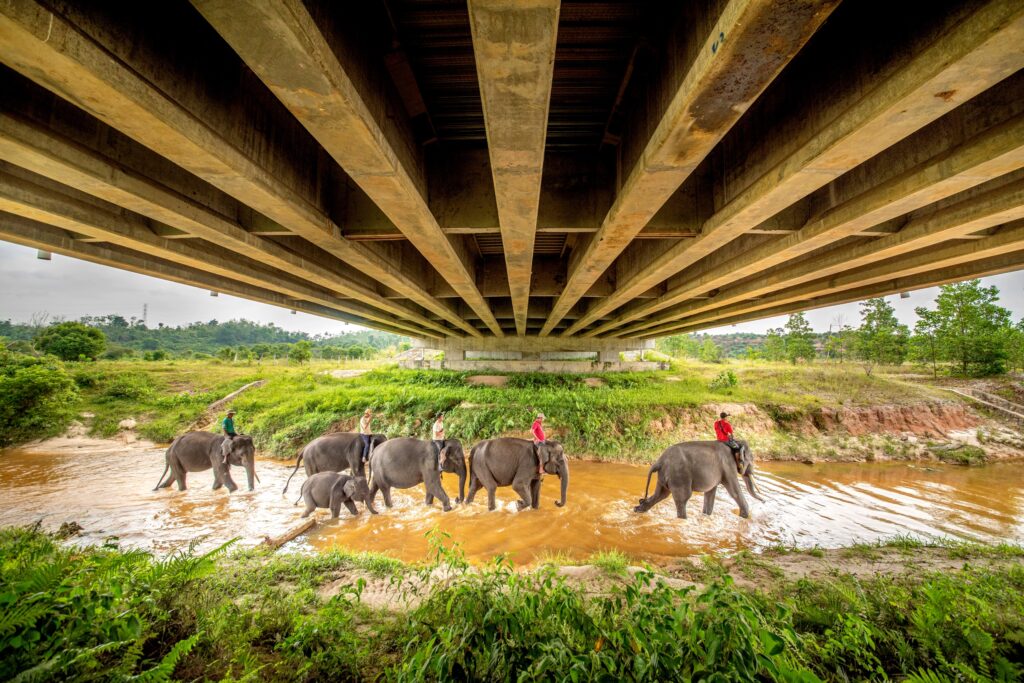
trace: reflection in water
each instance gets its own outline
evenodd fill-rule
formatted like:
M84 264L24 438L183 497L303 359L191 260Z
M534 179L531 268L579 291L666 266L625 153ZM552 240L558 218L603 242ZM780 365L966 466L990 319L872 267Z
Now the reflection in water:
M425 534L434 527L450 534L472 560L481 562L505 552L518 564L528 564L540 556L560 554L578 560L598 550L619 549L634 558L658 561L696 553L762 548L779 543L807 546L837 547L901 533L985 540L1024 541L1024 480L1020 464L1007 463L975 468L930 465L761 463L758 481L768 503L751 502L752 518L743 521L725 490L719 492L714 516L701 516L702 499L698 493L689 501L689 520L676 520L670 498L642 516L631 512L645 486L646 466L574 462L567 506L556 508L558 478L548 477L543 487L541 509L516 513L512 489L498 489L499 510L488 512L483 490L473 506L458 506L449 514L423 505L423 488L394 492L394 508L386 509L378 495L378 517L363 512L319 525L312 533L289 544L290 549L310 551L338 546L351 549L381 551L406 560L421 560L429 550ZM302 507L292 506L304 476L297 475L287 498L279 494L290 469L285 463L262 460L256 465L262 481L254 493L211 491L212 473L189 474L189 491L151 490L163 468L163 451L74 454L28 453L14 450L0 454L0 525L42 522L46 528L55 528L65 521L76 521L86 529L78 542L95 543L114 535L124 544L164 552L180 548L199 536L207 548L239 535L245 545L279 534L298 522ZM456 479L449 474L443 481L450 494L455 492Z

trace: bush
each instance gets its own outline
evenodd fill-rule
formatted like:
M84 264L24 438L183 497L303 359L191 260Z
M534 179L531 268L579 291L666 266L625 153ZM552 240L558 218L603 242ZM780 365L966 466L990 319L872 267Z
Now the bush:
M733 388L738 385L738 381L734 373L730 370L720 373L708 383L708 388L713 391Z
M60 361L51 356L37 357L11 353L0 349L0 447L6 446L61 433L74 416L78 393L73 379L68 375Z
M127 373L116 376L107 383L102 392L102 396L108 399L117 400L121 399L128 400L137 400L148 397L153 391L153 387L149 377L141 373Z
M64 322L51 325L36 336L35 345L39 350L53 355L65 361L76 361L82 359L94 360L103 352L106 345L106 338L102 331L78 322Z
M134 349L118 344L111 344L103 354L101 358L108 360L116 360L133 357L135 353Z

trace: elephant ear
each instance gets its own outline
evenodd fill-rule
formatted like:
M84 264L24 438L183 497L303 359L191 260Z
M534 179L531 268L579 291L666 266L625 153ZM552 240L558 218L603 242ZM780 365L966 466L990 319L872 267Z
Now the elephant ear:
M439 467L443 467L447 459L450 447L446 445L445 447L440 450L439 455Z
M354 497L357 491L357 487L355 479L349 479L343 483L342 489L347 498L350 499Z

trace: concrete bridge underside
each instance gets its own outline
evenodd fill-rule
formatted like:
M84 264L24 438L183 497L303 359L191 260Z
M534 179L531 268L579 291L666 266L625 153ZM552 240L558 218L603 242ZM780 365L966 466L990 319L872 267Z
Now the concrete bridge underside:
M1024 267L1024 6L1020 0L706 0L687 2L515 0L372 0L354 3L319 0L200 0L153 3L4 0L0 13L0 239L306 312L409 335L460 356L464 350L536 353L637 348L650 338L898 292Z

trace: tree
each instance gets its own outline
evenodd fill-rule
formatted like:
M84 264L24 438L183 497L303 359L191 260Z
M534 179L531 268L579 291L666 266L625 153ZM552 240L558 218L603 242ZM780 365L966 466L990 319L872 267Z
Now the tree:
M914 310L919 319L915 325L915 332L910 341L910 355L913 360L932 365L933 377L937 377L937 366L940 358L939 351L939 336L940 326L938 313L922 307L918 307Z
M51 325L37 335L34 342L37 349L66 361L75 361L81 359L95 360L103 351L106 345L106 339L102 331L79 322L63 322Z
M0 348L0 448L32 439L60 433L76 414L77 390L74 382L59 361L52 357L37 357L13 353Z
M785 326L786 332L784 339L785 343L785 357L794 364L800 359L812 361L816 354L813 340L814 336L809 324L803 313L791 314Z
M782 328L772 328L767 331L767 335L763 346L762 353L765 359L771 361L780 361L786 358L786 346L784 336L784 332Z
M312 346L311 342L305 340L294 343L288 353L289 360L298 364L307 363L312 357L311 350Z
M656 349L661 352L674 357L698 357L700 345L692 335L686 335L673 335L661 338L656 341Z
M853 329L847 325L842 325L837 332L828 334L824 343L824 349L826 357L841 363L849 356L853 347L855 334Z
M1005 347L1007 350L1007 364L1010 369L1016 371L1024 370L1024 318L1017 325L1007 330Z
M857 356L870 366L877 364L899 365L903 363L907 354L907 345L909 337L909 329L897 320L894 308L882 298L873 298L861 303L862 323L856 334L854 347Z
M699 355L699 359L704 362L717 363L721 361L721 351L720 349L711 338L706 338L700 348Z
M997 287L982 287L979 279L941 286L936 302L938 354L941 359L952 361L958 365L962 374L997 374L1005 371L1007 330L1011 325L1009 311L995 304L999 299L999 292Z

